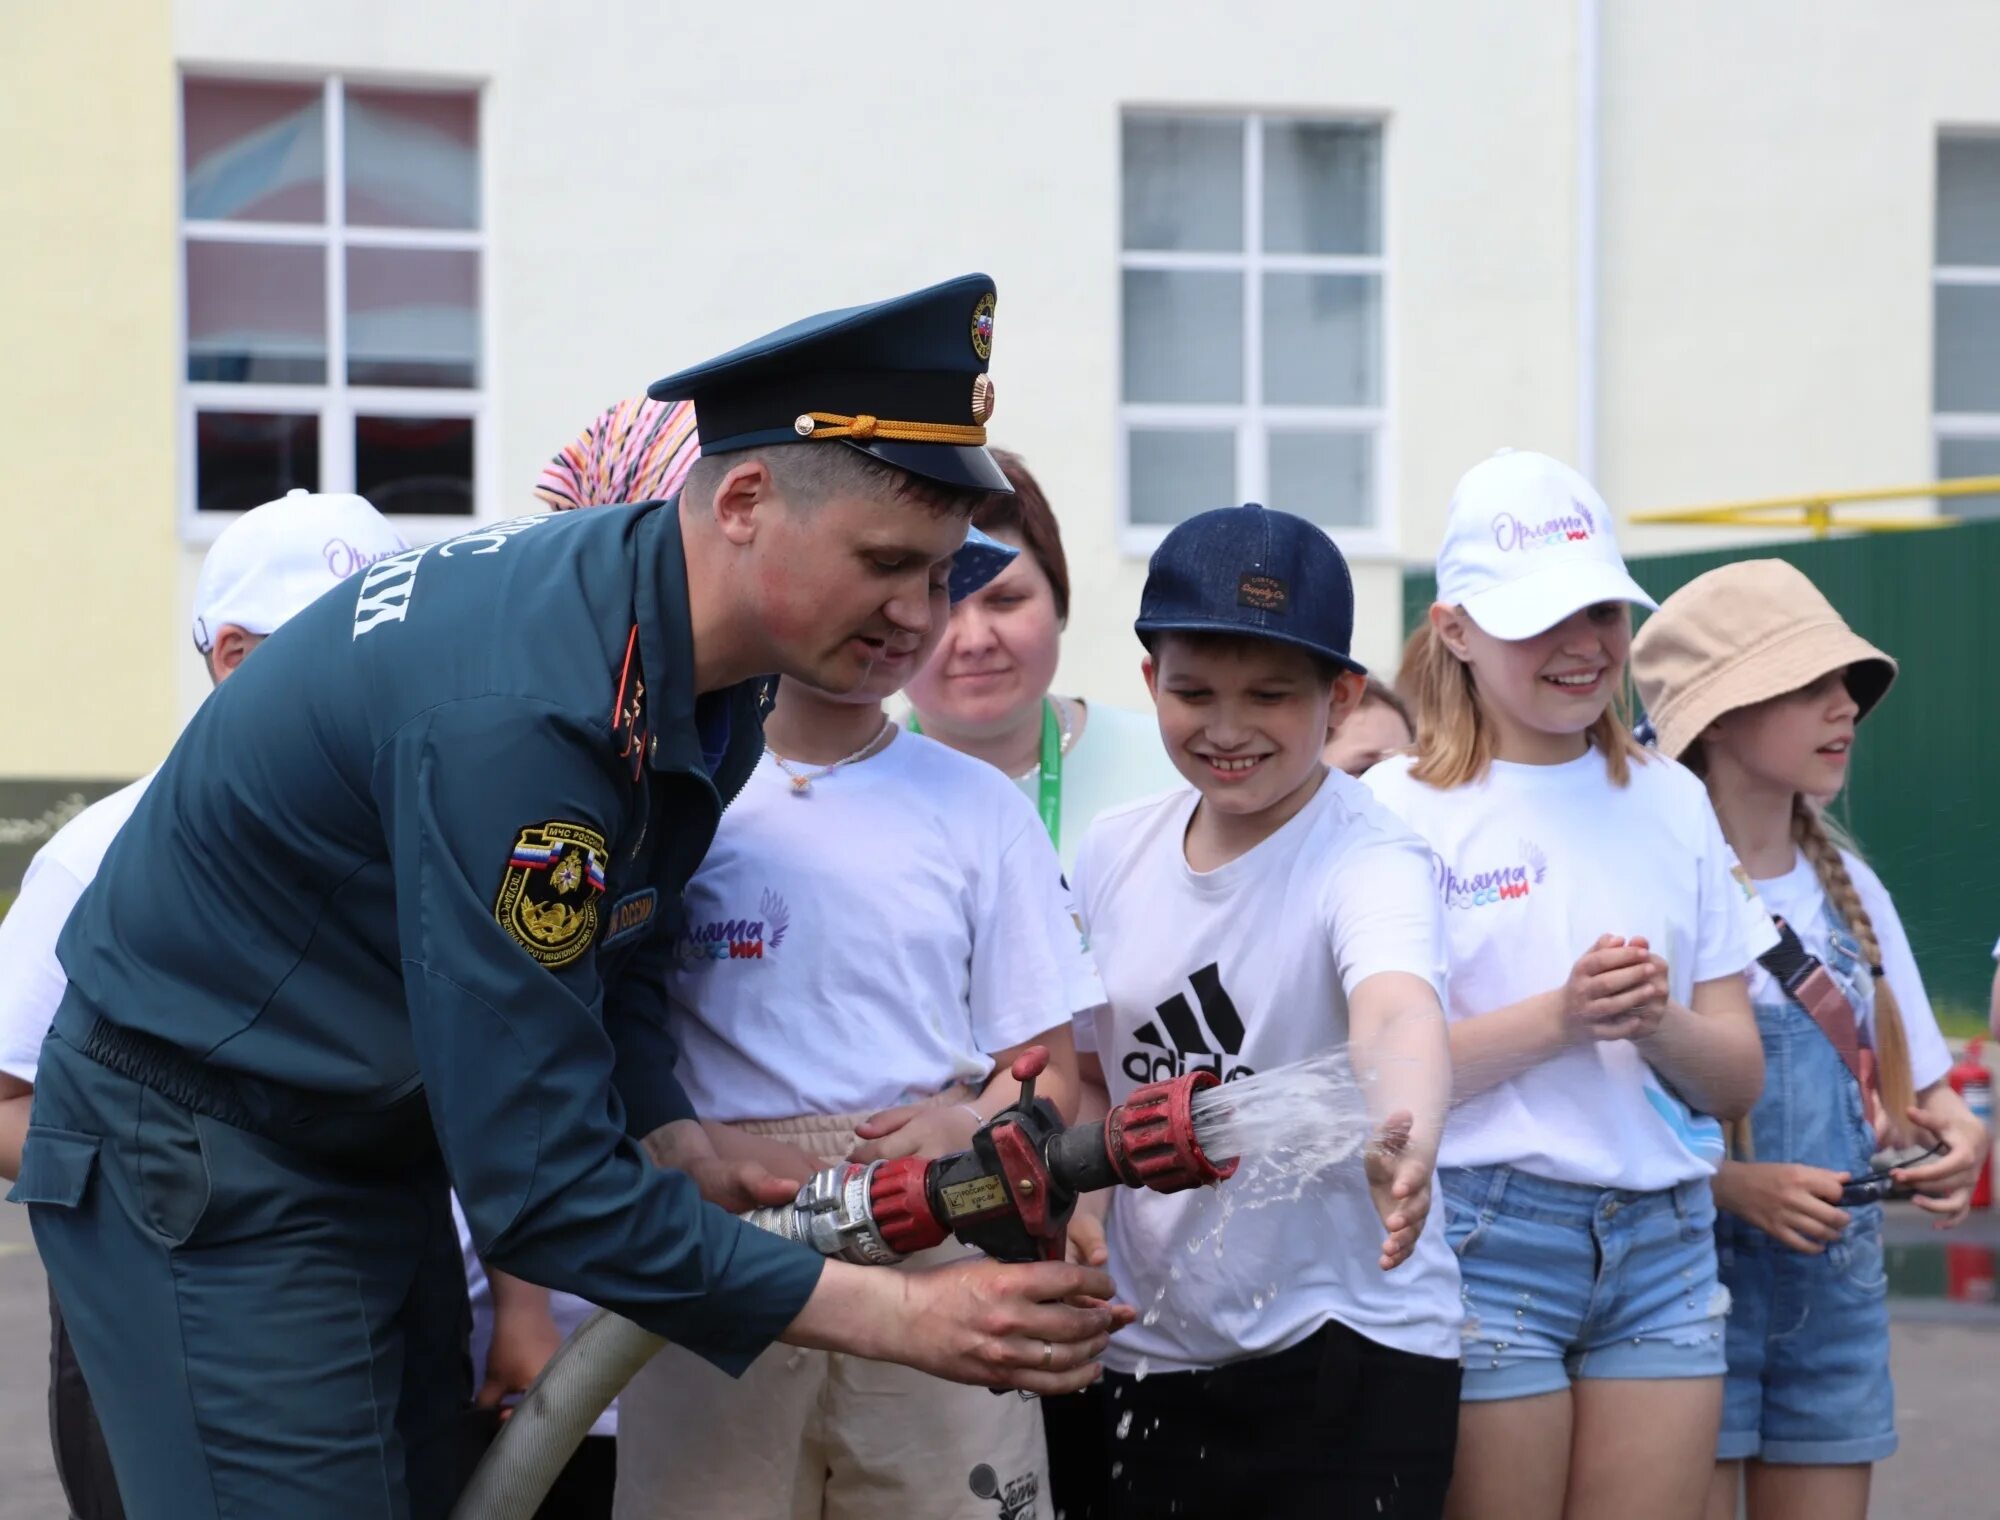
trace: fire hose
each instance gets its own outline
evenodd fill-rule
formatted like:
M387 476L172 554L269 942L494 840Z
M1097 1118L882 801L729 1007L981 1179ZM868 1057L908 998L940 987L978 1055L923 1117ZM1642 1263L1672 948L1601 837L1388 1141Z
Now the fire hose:
M1053 1105L1033 1092L1048 1056L1037 1046L1020 1056L1012 1071L1022 1088L1015 1102L980 1125L968 1149L933 1160L912 1156L868 1163L840 1162L809 1179L792 1203L753 1210L748 1222L835 1259L865 1265L891 1265L953 1237L1003 1262L1063 1259L1068 1223L1080 1195L1118 1185L1168 1193L1218 1182L1235 1172L1236 1160L1214 1164L1201 1149L1192 1112L1194 1093L1218 1080L1209 1070L1139 1088L1100 1121L1067 1127ZM591 1426L639 1369L666 1344L665 1338L600 1308L558 1350L516 1407L452 1510L452 1520L530 1520Z

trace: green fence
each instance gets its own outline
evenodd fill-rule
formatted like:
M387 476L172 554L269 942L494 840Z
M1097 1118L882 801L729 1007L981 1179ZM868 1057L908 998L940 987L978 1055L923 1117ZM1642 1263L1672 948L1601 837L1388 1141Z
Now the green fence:
M1739 558L1782 557L1809 574L1858 632L1900 660L1902 674L1888 699L1860 730L1848 789L1835 807L1894 896L1938 1011L1963 1031L1975 1010L1985 1010L1993 973L1992 951L2000 928L2000 779L1993 774L2000 741L2000 523L1971 523L1951 529L1633 559L1629 568L1648 592L1660 599L1698 575ZM1414 627L1434 598L1434 580L1427 571L1411 571L1404 580L1405 628Z

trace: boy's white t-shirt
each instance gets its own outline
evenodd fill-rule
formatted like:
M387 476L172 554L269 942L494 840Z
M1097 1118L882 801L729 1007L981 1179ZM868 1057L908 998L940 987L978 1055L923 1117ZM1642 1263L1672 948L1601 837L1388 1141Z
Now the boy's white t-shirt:
M1740 974L1777 939L1775 930L1724 839L1701 780L1659 754L1632 763L1626 787L1614 786L1594 748L1572 763L1542 766L1495 761L1477 782L1445 790L1412 779L1407 755L1383 761L1363 778L1378 798L1430 842L1449 951L1451 1020L1482 1016L1565 984L1576 961L1602 934L1643 938L1668 963L1670 996L1685 1007L1697 983ZM1724 1151L1720 1124L1688 1110L1630 1041L1590 1042L1573 1047L1457 1105L1446 1128L1441 1159L1448 1167L1507 1165L1539 1177L1605 1188L1653 1191L1712 1174Z
M1937 1024L1905 930L1885 886L1869 865L1844 849L1840 855L1873 926L1882 957L1885 979L1895 996L1907 1040L1914 1086L1920 1090L1944 1078L1954 1062ZM1829 957L1831 935L1826 919L1827 896L1810 861L1801 852L1785 876L1755 880L1755 888L1766 909L1791 925L1806 950L1824 963ZM1762 965L1753 965L1748 973L1752 1001L1765 1004L1785 1002L1786 994ZM1876 1046L1873 992L1855 1012L1867 1044Z
M56 943L71 911L96 875L111 844L137 806L152 778L152 773L91 804L60 828L33 857L25 871L18 897L0 921L0 1070L28 1084L35 1082L40 1052L68 983L56 953Z
M1199 798L1191 789L1136 803L1101 816L1084 843L1077 870L1078 898L1109 1001L1094 1016L1094 1041L1114 1104L1142 1084L1208 1066L1228 1081L1343 1046L1348 1040L1347 997L1377 972L1406 972L1442 989L1443 959L1427 849L1350 778L1335 771L1297 816L1244 855L1209 873L1195 872L1186 862L1182 839ZM1142 1320L1114 1337L1103 1360L1117 1371L1199 1369L1282 1351L1335 1319L1381 1344L1428 1356L1457 1359L1462 1311L1457 1268L1435 1210L1410 1260L1388 1275L1377 1265L1382 1227L1357 1154L1289 1200L1233 1210L1217 1250L1202 1240L1220 1217L1221 1189L1169 1195L1114 1189L1108 1220L1110 1267L1120 1298L1142 1310Z
M702 1118L728 1122L867 1112L934 1094L955 1082L981 1085L993 1070L989 1053L1019 1044L1096 1005L1102 995L1057 858L1035 810L1001 771L919 735L898 731L882 752L814 781L803 795L766 755L724 816L709 854L684 893L687 920L667 982L679 1080Z

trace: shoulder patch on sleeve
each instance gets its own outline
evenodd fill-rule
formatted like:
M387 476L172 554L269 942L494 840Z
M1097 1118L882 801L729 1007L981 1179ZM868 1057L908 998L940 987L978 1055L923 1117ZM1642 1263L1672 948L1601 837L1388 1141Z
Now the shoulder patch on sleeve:
M578 823L555 820L522 829L513 847L495 905L495 919L542 965L559 968L578 959L592 944L598 925L597 903L605 889L606 840L602 834Z

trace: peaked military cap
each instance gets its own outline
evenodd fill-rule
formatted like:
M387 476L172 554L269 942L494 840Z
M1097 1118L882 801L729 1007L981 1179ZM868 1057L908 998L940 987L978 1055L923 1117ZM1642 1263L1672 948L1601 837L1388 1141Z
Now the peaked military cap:
M995 289L990 277L974 273L900 297L814 315L653 384L647 393L657 401L692 400L705 456L784 444L841 442L910 474L957 486L1009 493L1011 485L984 445L995 396L987 370L992 348Z

